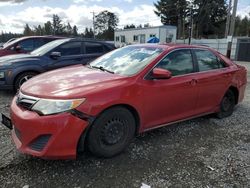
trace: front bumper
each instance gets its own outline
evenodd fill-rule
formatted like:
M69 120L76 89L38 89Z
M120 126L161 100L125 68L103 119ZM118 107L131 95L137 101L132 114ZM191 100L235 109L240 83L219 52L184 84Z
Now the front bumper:
M40 116L36 113L22 108L16 105L16 97L12 100L11 109L11 118L13 125L12 136L16 146L19 151L26 154L43 158L52 159L75 159L77 154L77 145L80 137L87 127L89 123L69 113L63 113L55 115L45 116Z
M0 73L3 73L4 75L4 77L0 77L0 90L11 90L13 89L12 80L12 71L10 70L0 70Z
M245 92L247 84L246 83L242 85L238 88L239 90L239 95L238 102L242 102L244 98L245 94Z

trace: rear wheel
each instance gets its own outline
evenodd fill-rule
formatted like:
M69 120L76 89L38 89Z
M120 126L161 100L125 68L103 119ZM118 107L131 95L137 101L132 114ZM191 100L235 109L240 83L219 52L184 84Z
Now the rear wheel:
M233 112L236 102L236 100L234 92L232 90L228 90L224 96L221 102L220 107L220 112L219 112L216 114L218 118L222 118L230 116Z
M16 78L16 79L15 83L14 88L16 91L20 88L22 84L33 77L37 75L37 73L33 72L25 72L21 74Z
M119 107L115 107L107 110L98 117L93 124L87 136L87 144L90 151L94 154L101 157L111 157L118 154L123 151L130 142L133 137L135 133L135 120L133 115L130 111L125 108Z

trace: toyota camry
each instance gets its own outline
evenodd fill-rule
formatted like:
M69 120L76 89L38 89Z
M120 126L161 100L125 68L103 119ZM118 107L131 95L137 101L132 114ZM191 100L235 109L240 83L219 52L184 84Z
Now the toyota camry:
M12 129L12 137L18 149L23 153L44 158L62 159L75 158L78 152L82 151L86 148L95 155L103 157L111 157L120 153L126 148L134 136L140 133L188 119L209 114L215 114L219 119L232 115L235 106L243 100L247 79L247 70L242 66L238 65L214 50L203 46L175 45L145 45L133 45L117 49L93 61L88 66L77 65L48 72L37 76L24 83L19 92L12 101L10 118L2 114L2 123Z

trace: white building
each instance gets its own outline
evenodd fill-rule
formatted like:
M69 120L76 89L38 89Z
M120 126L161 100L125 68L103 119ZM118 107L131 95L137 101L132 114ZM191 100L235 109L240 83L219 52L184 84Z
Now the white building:
M115 38L115 46L117 47L121 47L129 44L146 43L149 38L153 37L157 37L160 41L160 43L174 43L176 42L176 38L177 28L176 26L165 25L163 26L152 27L140 28L136 28L120 30L116 30L114 40Z

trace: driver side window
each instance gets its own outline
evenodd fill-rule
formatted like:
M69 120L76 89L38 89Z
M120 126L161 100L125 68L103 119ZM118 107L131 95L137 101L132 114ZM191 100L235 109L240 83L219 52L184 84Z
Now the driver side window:
M21 47L21 51L22 50L29 52L34 50L33 39L28 39L18 42L16 46L20 46Z
M160 68L168 70L172 73L172 76L182 75L194 72L192 56L191 51L187 49L183 49L185 50L179 50L172 52L171 51L165 58L160 61L156 67L156 68Z
M83 43L79 42L69 42L60 46L54 51L62 53L61 54L61 56L67 56L76 55L80 55L81 53L81 44Z

